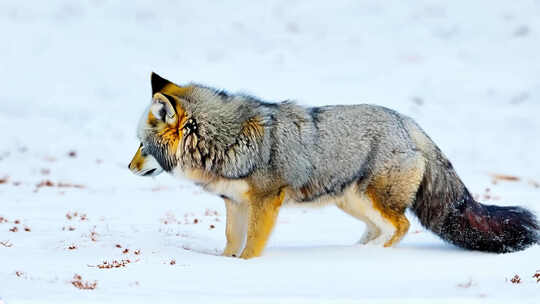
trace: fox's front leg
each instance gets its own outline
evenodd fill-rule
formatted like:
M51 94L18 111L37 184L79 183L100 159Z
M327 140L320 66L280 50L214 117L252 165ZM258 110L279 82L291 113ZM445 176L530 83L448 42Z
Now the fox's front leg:
M280 208L284 199L284 191L280 191L276 194L272 195L251 195L249 199L248 218L248 227L246 245L240 257L246 259L260 256L264 248L273 228Z
M247 203L236 202L226 198L225 200L226 208L226 234L227 244L222 255L227 256L237 256L242 248L246 235L247 230L248 216L248 207Z

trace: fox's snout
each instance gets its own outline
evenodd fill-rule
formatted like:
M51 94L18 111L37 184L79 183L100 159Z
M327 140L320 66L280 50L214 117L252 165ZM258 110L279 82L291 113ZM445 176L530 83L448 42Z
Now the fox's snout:
M163 170L153 156L146 154L142 152L142 143L138 149L128 166L132 173L141 176L155 176L160 174Z

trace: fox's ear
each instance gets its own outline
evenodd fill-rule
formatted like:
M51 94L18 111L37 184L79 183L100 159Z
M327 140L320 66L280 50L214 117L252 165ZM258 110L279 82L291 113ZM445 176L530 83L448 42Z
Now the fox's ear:
M157 74L153 72L151 73L151 77L152 95L153 95L163 90L163 88L169 84L173 84L171 82L163 78Z
M163 78L156 73L152 72L151 77L152 95L159 93L171 95L179 97L189 93L190 88L186 87L181 87L168 80Z
M155 93L153 97L152 104L150 110L154 117L168 124L175 124L177 121L177 117L175 109L173 103L176 104L176 102L173 97L160 93Z

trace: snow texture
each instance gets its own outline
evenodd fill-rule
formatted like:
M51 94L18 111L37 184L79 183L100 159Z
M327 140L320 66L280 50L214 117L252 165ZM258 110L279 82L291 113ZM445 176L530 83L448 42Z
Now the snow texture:
M0 1L0 82L0 232L0 302L11 303L399 303L540 303L540 284L532 277L539 269L540 245L521 252L501 255L467 251L453 247L422 228L411 213L411 231L395 249L354 245L364 231L364 224L334 208L282 210L266 253L259 259L243 260L219 256L224 245L224 205L220 198L204 193L192 184L163 175L154 179L135 176L126 168L138 144L135 133L139 116L150 101L149 75L152 70L178 83L193 81L225 89L252 94L272 102L292 98L305 105L373 103L389 107L415 118L450 159L462 179L479 201L500 205L519 205L540 212L540 119L540 0L532 1L190 1L15 1ZM517 273L522 283L510 282ZM511 175L494 178L492 174Z

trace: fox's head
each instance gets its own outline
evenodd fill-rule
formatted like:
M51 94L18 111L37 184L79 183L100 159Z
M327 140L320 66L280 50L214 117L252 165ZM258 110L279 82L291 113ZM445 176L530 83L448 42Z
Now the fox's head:
M141 143L129 165L129 169L135 174L143 176L154 176L158 175L164 171L170 172L177 165L177 151L185 131L197 126L189 125L192 121L188 121L188 116L185 109L184 99L193 88L191 86L185 87L181 87L165 79L154 73L151 74L152 97L152 101L150 105L144 113L140 121L137 135Z
M253 171L257 163L268 161L270 149L261 150L262 145L267 145L270 132L266 130L270 123L270 111L275 111L275 106L263 106L261 102L244 95L231 95L225 92L204 86L193 84L182 86L173 83L152 72L151 78L152 101L140 120L137 135L140 141L139 147L128 167L135 174L143 176L155 176L165 171L176 175L185 176L187 169L199 169L197 172L234 178L244 176Z

